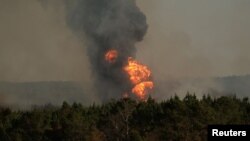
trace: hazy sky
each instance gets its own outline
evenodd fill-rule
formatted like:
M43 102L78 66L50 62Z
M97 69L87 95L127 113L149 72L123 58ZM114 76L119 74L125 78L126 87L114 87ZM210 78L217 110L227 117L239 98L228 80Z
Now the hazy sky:
M147 0L137 0L138 5L147 17L149 27L148 32L143 42L137 44L138 50L137 55L138 59L152 68L155 79L166 79L172 77L187 77L241 75L250 73L250 39L249 41L250 33L250 0ZM63 11L58 5L55 9L54 6L45 8L38 2L34 0L25 1L15 0L17 1L1 0L0 3L0 81L28 81L51 80L83 80L89 78L90 74L88 60L85 53L83 42L80 42L65 23Z
M146 15L148 19L149 29L147 34L143 43L139 44L138 57L151 65L155 72L156 77L160 78L176 76L196 76L219 76L250 74L250 54L250 2L249 0L153 0L138 0L139 5Z
M35 0L19 1L21 0L1 0L0 3L0 81L35 81L66 80L89 80L89 75L88 60L85 54L84 46L68 27L65 20L65 14L62 6L57 3L54 5L52 1L48 7L43 6L39 1Z

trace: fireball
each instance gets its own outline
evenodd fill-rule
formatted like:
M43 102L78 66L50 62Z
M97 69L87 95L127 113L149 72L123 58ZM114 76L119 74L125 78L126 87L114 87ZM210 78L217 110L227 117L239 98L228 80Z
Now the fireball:
M134 86L134 89L133 87L132 92L136 94L139 98L143 100L144 98L145 100L145 95L147 94L148 90L154 89L153 88L153 82L151 81L144 81L146 82L142 82Z
M130 56L128 59L128 64L129 65L125 66L124 70L127 72L130 77L130 81L135 85L143 81L144 81L148 80L151 74L150 70L145 66L132 59Z
M124 67L125 73L126 71L129 76L130 82L132 83L134 87L132 89L132 93L133 93L142 100L144 100L149 90L153 89L153 83L150 79L151 72L148 67L142 64L141 64L135 60L130 57L129 56L127 66Z
M115 50L112 50L108 51L105 55L105 60L110 63L115 63L116 60L118 56L118 52Z
M131 57L128 57L127 62L127 64L123 67L123 71L125 71L128 75L132 86L132 90L128 91L136 95L140 100L145 100L145 96L147 95L150 90L152 90L154 85L152 81L151 80L151 72L149 68L147 66L140 63L135 60ZM118 53L116 50L112 49L113 50L109 50L105 55L105 60L110 63L115 63L117 59L118 55ZM127 92L122 96L127 97L128 97L128 93Z

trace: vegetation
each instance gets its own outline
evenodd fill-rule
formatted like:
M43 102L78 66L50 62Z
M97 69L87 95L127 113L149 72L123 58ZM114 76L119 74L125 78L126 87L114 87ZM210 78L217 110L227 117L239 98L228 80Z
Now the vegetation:
M0 108L0 140L3 141L128 141L202 141L206 140L207 124L250 124L250 104L248 98L239 99L234 96L224 96L217 98L213 98L204 95L202 99L197 99L195 95L188 94L182 100L177 96L171 98L165 101L158 103L149 97L148 102L140 102L130 99L121 99L117 101L113 100L103 105L93 105L85 107L77 103L70 105L65 101L60 108L49 105L42 107L36 107L29 111L13 111L8 108Z

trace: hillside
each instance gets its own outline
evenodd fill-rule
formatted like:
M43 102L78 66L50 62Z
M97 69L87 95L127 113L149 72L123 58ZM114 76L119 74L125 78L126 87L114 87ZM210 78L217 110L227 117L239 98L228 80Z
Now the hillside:
M42 105L50 103L54 105L60 105L64 101L71 103L76 102L80 102L84 105L88 105L94 102L99 102L101 98L94 95L93 92L89 91L81 84L76 82L64 81L53 81L49 82L21 82L17 83L11 82L0 82L0 101L1 105L6 105L14 107L29 108L33 105ZM188 93L186 92L195 93L199 99L205 94L209 94L214 97L225 95L237 95L237 97L249 97L250 87L250 74L245 76L235 76L215 78L211 80L196 79L192 80L186 80L168 81L156 82L156 90L152 95L157 101L161 101L167 99L176 94L182 98ZM116 98L121 95L116 95L118 96L112 98Z
M20 83L6 82L0 82L0 100L2 105L6 105L15 107L19 107L28 108L33 105L42 105L51 103L55 105L59 105L60 104L64 101L68 101L70 103L76 102L80 102L87 105L93 103L87 99L90 99L90 97L87 97L83 88L79 83L73 82L53 81L51 82L24 82Z

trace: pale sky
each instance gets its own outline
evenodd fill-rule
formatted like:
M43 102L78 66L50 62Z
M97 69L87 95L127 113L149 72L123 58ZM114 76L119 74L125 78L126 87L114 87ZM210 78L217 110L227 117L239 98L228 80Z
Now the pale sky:
M243 75L250 73L250 7L250 0L153 0L138 0L137 2L142 11L146 14L148 21L149 29L144 41L137 46L139 46L138 57L143 61L150 65L154 71L156 76L160 78L171 77L191 77L214 76Z

